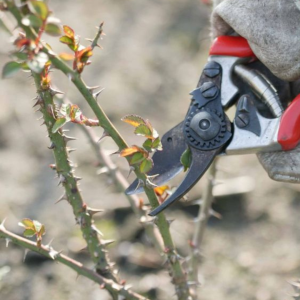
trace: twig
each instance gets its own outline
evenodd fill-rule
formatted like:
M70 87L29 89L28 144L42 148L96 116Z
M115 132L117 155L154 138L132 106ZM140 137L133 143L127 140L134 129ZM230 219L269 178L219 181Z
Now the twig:
M91 280L100 285L100 287L105 289L112 294L116 294L121 295L126 299L131 300L148 300L144 297L127 289L127 287L116 283L112 280L108 279L93 271L87 268L81 263L59 252L54 250L50 245L41 245L41 247L38 247L35 242L29 240L12 233L5 228L3 222L0 226L0 238L4 238L8 241L27 249L59 262L69 267L79 274Z
M193 283L192 287L193 295L193 299L198 299L197 295L198 277L198 273L199 265L201 258L200 249L203 239L208 219L209 219L211 206L213 200L213 196L212 192L214 184L215 177L216 171L216 158L211 165L207 172L207 180L205 188L203 192L203 195L201 199L201 206L199 209L198 215L195 224L195 229L193 237L190 243L191 251L189 263L189 280Z
M51 62L55 67L66 75L72 81L91 108L100 122L100 126L109 134L121 150L129 147L128 146L102 109L98 104L91 90L86 86L79 73L74 71L68 66L57 56L50 50L49 50L41 44L41 51L47 53ZM160 213L156 218L156 224L158 227L163 240L166 254L169 262L170 270L170 274L172 277L172 281L175 286L176 293L179 300L187 300L190 296L190 291L186 275L181 266L169 228L169 223L164 214ZM19 27L23 29L28 37L35 39L37 34L29 27L23 25L21 21L22 19L22 15L18 8L12 0L5 0L8 9L13 15L17 21ZM144 183L144 189L152 208L153 209L160 205L153 190L153 189L146 184L147 180L147 176L139 171L137 166L134 171L138 179Z

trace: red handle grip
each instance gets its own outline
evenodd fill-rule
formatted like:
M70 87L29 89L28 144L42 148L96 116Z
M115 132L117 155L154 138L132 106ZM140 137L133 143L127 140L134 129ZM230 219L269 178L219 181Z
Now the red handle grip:
M212 55L230 56L241 57L251 57L256 58L255 54L254 54L249 45L247 40L245 38L237 36L221 36L217 38L216 38L211 46L209 54Z
M300 93L292 102L285 111L281 119L280 125L278 133L278 141L282 148L285 151L294 149L300 141Z

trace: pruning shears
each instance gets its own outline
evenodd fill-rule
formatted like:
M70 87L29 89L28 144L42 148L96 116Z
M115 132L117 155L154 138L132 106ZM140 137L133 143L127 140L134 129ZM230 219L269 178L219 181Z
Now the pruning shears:
M300 94L295 98L285 111L276 90L266 77L256 70L251 69L248 65L257 59L249 46L247 40L241 37L221 36L214 41L210 49L208 61L203 70L197 88L191 92L191 103L184 120L163 135L162 140L163 151L157 152L153 155L154 167L149 173L153 178L153 184L160 187L184 169L180 159L186 149L190 148L192 161L185 177L174 193L170 195L168 199L150 213L151 216L155 216L167 207L184 196L198 182L217 155L231 155L264 152L285 151L294 149L300 141ZM266 118L258 111L254 100L259 100L266 104L272 116L271 118ZM127 194L139 193L143 191L137 179L126 190ZM242 94L238 86L234 81L234 77L238 77L241 82L249 87L249 92ZM236 113L232 123L224 112L236 103Z

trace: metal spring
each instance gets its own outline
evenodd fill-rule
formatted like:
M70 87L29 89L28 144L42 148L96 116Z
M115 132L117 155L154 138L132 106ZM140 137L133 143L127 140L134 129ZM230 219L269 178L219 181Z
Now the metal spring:
M252 70L243 65L235 65L234 68L235 73L241 77L251 88L253 91L269 108L274 117L280 117L284 111L280 101L279 97L275 88L260 72L256 70Z

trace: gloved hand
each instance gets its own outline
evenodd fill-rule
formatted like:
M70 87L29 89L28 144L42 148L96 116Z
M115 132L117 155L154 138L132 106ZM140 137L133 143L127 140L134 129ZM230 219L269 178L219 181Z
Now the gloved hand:
M214 0L214 9L212 15L212 31L213 37L224 35L240 35L247 39L251 48L259 60L277 77L285 81L294 81L300 78L300 11L294 1L288 0ZM260 153L257 155L260 162L271 178L275 180L296 183L300 182L300 145L293 150L284 152L283 151ZM295 83L290 84L287 82L278 87L290 90L284 102L288 102L290 97L296 96L300 91L300 83L297 81L298 89ZM283 93L280 89L278 93Z

